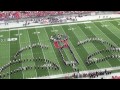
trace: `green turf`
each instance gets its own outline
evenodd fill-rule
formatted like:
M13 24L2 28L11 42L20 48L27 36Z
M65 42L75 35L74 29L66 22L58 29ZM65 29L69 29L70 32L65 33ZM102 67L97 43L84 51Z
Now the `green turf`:
M62 34L66 34L69 38L68 43L78 61L79 61L79 65L77 65L77 67L80 71L96 69L101 68L106 68L111 67L120 66L120 59L114 59L95 64L88 66L85 63L87 56L90 54L103 49L109 48L109 46L99 43L95 42L87 43L84 45L77 46L77 42L80 40L81 41L86 39L95 37L100 38L109 42L117 47L119 47L120 45L119 40L120 42L120 25L118 25L120 22L120 20L114 20L114 18L113 21L95 22L89 23L84 24L80 23L72 25L70 24L64 25L52 26L37 28L27 29L21 30L17 29L9 31L1 31L0 34L0 67L1 67L14 59L14 57L13 57L15 54L19 49L35 43L40 43L48 46L48 49L43 49L39 47L33 48L25 51L21 53L22 54L16 58L21 60L28 59L32 59L40 57L46 59L50 60L50 61L55 63L59 66L59 70L45 69L33 69L25 71L18 72L9 76L6 76L5 79L22 79L35 77L39 77L53 75L66 73L73 72L73 68L70 66L65 66L63 62L59 52L58 49L55 48L53 43L50 39L51 36L59 33ZM7 69L0 73L1 74L12 71L20 67L31 66L36 66L45 64L45 62L44 61L38 62L40 61L33 61L29 62L24 62L13 65L7 68ZM62 52L64 56L66 61L73 61L73 57L72 56L67 48L66 48L62 50ZM116 54L120 54L120 53L111 52L109 53L105 53L105 52L95 56L96 58L100 58L104 57L108 55ZM6 40L9 38L17 38L17 41L9 42ZM106 27L102 27L102 25L109 25ZM90 28L85 28L87 27L92 27ZM71 31L70 28L73 28ZM55 31L56 29L56 32L52 32ZM39 32L36 34L34 33ZM2 34L3 36L3 37L1 36Z
M21 48L27 46L31 44L30 39L28 33L28 31L26 30L19 30L19 33L23 34L20 36L20 41L21 43L20 44ZM23 52L21 58L23 59L21 60L34 58L33 55L33 54L32 50L27 50ZM30 70L26 71L24 71L23 70L24 78L28 78L37 76L37 74L36 70ZM35 66L35 62L28 62L26 63L21 64L23 65L23 67L30 65L28 66Z

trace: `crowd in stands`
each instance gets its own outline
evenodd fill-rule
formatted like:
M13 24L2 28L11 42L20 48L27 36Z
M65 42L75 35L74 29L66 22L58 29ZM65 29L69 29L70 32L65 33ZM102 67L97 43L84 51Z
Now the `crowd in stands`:
M90 78L88 79L92 78L96 78L100 76L102 76L111 75L112 73L112 71L110 70L106 70L106 69L103 71L95 71L86 73L82 73L78 72L80 71L76 72L70 76L65 77L66 79L70 79L75 78L73 79L81 78L79 79L86 78ZM101 79L103 79L102 77Z
M6 20L13 19L19 19L26 18L39 17L51 16L56 15L72 14L80 14L92 12L93 11L0 11L0 20L4 20L8 19Z
M105 70L103 71L99 71L87 73L80 74L78 71L78 73L74 73L73 76L75 78L84 78L88 77L91 78L95 78L99 76L103 76L101 75L105 76L103 75L109 75L113 72L111 71Z

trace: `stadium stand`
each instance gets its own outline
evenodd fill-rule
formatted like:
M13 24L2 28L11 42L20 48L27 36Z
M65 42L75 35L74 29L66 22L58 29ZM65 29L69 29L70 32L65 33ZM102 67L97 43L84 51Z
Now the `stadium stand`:
M92 12L93 11L0 11L0 20L3 20L8 19L6 20L13 19L17 19L26 18L39 17L51 16L56 15L60 15L73 14L80 14Z

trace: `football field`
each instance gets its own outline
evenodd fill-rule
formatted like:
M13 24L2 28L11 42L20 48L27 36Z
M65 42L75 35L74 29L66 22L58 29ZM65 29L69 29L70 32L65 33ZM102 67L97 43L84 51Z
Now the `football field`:
M120 66L120 59L114 59L108 60L88 66L85 62L88 55L97 51L108 48L110 47L101 43L93 42L82 45L77 46L78 41L82 41L89 38L99 38L108 42L112 44L117 47L120 47L120 20L116 20L114 19L110 21L105 20L107 21L102 20L97 22L92 21L91 23L84 23L68 24L64 25L48 26L37 28L36 27L32 28L20 29L8 30L10 29L2 30L0 32L0 68L9 63L9 62L13 62L15 54L21 49L27 46L35 44L42 44L48 46L48 49L39 47L35 47L30 49L26 49L22 52L16 57L16 60L20 60L23 62L13 64L9 66L1 72L0 71L1 78L6 79L23 79L37 77L41 77L45 76L61 74L73 72L73 67L69 66L66 66L63 62L59 52L57 48L55 48L53 43L50 39L51 36L57 34L64 34L68 36L69 37L68 42L73 52L79 63L79 64L75 66L81 71L88 70L103 68L113 67ZM46 69L42 68L33 68L26 70L19 71L15 73L9 74L10 72L15 70L21 67L31 66L32 67L38 66L42 66L46 64L46 62L37 60L33 60L36 58L39 58L46 59L57 65L58 65L59 69L56 70L47 68ZM64 58L69 61L73 61L73 58L70 53L67 49L63 49ZM98 57L104 57L109 55L116 54L120 54L115 52L111 52L109 53L101 53L95 56ZM25 61L23 60L28 60L29 61Z

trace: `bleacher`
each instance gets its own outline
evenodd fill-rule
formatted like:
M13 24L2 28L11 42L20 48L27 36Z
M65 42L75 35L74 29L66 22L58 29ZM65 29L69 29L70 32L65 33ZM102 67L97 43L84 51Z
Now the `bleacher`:
M4 20L15 19L30 18L35 17L41 17L50 16L59 15L63 15L66 14L64 15L69 14L79 14L93 12L91 11L0 11L0 20Z

